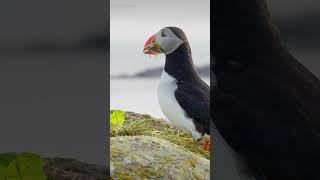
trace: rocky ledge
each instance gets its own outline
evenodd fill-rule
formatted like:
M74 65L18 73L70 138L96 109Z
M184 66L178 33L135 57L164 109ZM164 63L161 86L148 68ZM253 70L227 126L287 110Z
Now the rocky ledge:
M196 155L184 149L177 145L165 140L148 136L121 136L117 137L112 137L110 142L111 160L110 169L111 177L114 179L157 179L178 180L209 179L210 171L210 162L206 159Z
M192 138L190 134L179 131L166 120L154 118L148 115L130 112L125 112L125 122L120 126L111 126L110 135L111 135L110 144L110 172L111 178L115 180L130 179L135 180L146 179L191 180L196 179L200 180L209 179L210 171L210 155L209 151L204 151L200 145L192 143Z
M90 164L73 159L65 158L46 158L45 161L44 171L49 180L104 180L109 179L109 170L104 166L92 164Z

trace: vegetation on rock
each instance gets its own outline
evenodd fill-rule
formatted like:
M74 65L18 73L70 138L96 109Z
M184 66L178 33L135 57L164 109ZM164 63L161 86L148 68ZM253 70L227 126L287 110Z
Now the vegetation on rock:
M162 139L164 139L182 147L190 151L195 154L210 160L210 146L208 151L203 150L202 145L195 143L193 143L191 134L179 131L178 129L163 119L158 119L154 118L149 115L141 114L130 112L125 112L125 123L121 126L111 126L110 133L110 137L123 136L136 136L140 135L156 137Z
M86 163L74 159L66 158L46 158L45 160L46 162L44 166L44 170L47 176L47 180L72 180L76 179L83 180L105 180L109 178L109 169L108 169L104 166Z
M45 180L46 178L43 168L44 163L40 156L39 155L27 152L23 152L25 153L8 153L0 154L0 179L7 179L28 180Z
M209 179L210 173L210 161L182 148L181 147L166 140L148 136L118 136L116 137L111 137L110 142L110 157L111 161L110 166L110 172L112 179L118 180L153 179L183 180L191 180L195 179L202 180Z
M0 154L0 180L10 179L19 180L70 180L74 179L97 180L101 179L102 180L108 179L109 175L109 170L105 166L90 164L78 161L74 159L62 158L46 158L44 159L39 155L33 153L25 152L23 153L6 153Z

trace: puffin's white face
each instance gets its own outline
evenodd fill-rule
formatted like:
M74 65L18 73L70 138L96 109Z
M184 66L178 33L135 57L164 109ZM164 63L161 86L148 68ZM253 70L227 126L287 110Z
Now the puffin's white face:
M163 28L158 32L152 35L146 42L144 48L144 54L149 54L156 55L161 53L168 54L169 54L176 50L180 45L184 43L184 41L179 38L168 28Z

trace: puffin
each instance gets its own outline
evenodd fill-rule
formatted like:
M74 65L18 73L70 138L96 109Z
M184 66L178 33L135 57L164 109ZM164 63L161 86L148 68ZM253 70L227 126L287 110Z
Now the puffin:
M151 55L165 54L165 63L158 88L157 94L160 107L166 118L175 126L180 130L191 133L194 142L198 142L203 145L203 150L208 150L208 146L210 138L210 91L209 87L198 75L195 70L190 47L188 40L183 30L177 27L165 27L147 39L143 49L144 54Z
M320 82L318 78L298 61L289 51L281 40L279 31L273 22L267 5L266 0L213 0L212 5L212 44L211 48L212 56L210 67L211 79L215 81L211 86L211 119L214 126L213 135L215 145L212 149L213 153L213 162L215 167L212 172L212 178L234 180L244 179L269 180L313 180L320 179Z

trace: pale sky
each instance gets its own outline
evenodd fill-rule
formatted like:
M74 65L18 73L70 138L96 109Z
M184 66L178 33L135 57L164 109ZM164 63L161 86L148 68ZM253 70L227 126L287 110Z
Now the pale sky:
M151 58L142 53L143 46L148 37L154 33L167 26L176 26L182 29L186 34L192 49L192 53L195 65L202 65L209 64L210 48L210 0L164 0L160 1L156 0L111 0L110 25L110 67L111 74L120 74L124 73L131 74L150 68L162 66L164 62L164 57Z
M143 38L145 38L151 34L166 26L177 26L183 29L188 34L190 39L206 40L210 38L210 13L209 8L210 4L210 0L178 0L174 1L170 0L164 0L160 1L156 0L111 0L110 24L111 34L110 39L113 40L137 40Z

